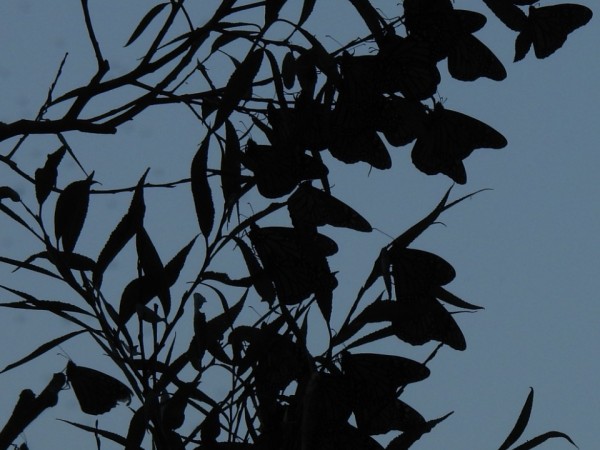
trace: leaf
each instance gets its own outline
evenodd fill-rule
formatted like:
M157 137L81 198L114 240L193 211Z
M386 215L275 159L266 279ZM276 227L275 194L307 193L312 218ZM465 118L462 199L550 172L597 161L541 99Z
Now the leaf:
M166 316L170 310L171 300L169 288L166 278L165 269L156 249L144 227L142 227L136 235L136 244L139 262L144 274L150 278L156 286L158 296Z
M47 159L45 165L35 171L35 189L37 202L41 206L47 198L52 190L56 185L56 181L58 173L57 169L66 151L66 147L62 146L55 152L47 155Z
M292 89L295 83L296 73L296 62L292 52L288 52L284 57L281 70L282 74L282 78L284 86L288 89Z
M210 138L209 135L203 141L193 159L191 165L191 188L197 217L202 234L203 234L207 240L214 223L214 215L215 213L211 190L208 180L207 169L207 162Z
M315 5L316 4L316 0L304 0L303 6L298 24L298 26L301 26L309 17L312 13Z
M74 337L87 331L88 330L77 330L79 331L72 332L54 339L43 344L31 353L25 357L5 367L0 373L4 373L30 361L38 357L66 341Z
M225 124L226 128L225 148L223 156L221 160L221 185L226 208L231 208L240 195L241 191L241 155L239 139L232 123L228 119Z
M101 284L104 272L110 263L142 226L145 212L145 204L143 194L143 188L148 169L140 179L135 189L130 206L127 212L110 235L97 260L96 268L93 273L93 284L99 288Z
M275 299L276 293L273 284L269 279L249 246L242 240L236 237L233 237L241 252L246 264L256 292L258 293L262 300L272 304Z
M159 294L161 286L155 278L148 275L144 275L134 279L125 287L121 296L118 319L118 323L123 325L127 323L133 315L140 307L144 306ZM173 285L177 280L196 238L195 238L175 255L172 260L165 265L164 272L164 279L167 289ZM170 302L162 304L165 317L170 313Z
M141 35L152 21L169 3L162 3L155 6L149 10L139 23L133 32L125 45L126 48L128 46L132 43Z
M441 286L436 288L433 292L438 299L457 307L472 310L479 310L485 308L475 305L471 304L465 301L453 294L448 291Z
M287 0L270 0L265 2L265 28L271 25L278 18L280 10L283 7Z
M65 252L72 252L82 229L87 213L89 201L90 189L94 172L92 172L87 179L74 182L67 186L60 195L56 204L54 219L55 236L57 241L62 240L62 246Z
M18 202L20 201L20 197L18 193L13 189L8 186L1 186L0 189L0 201L3 199L8 198L14 202Z
M263 51L259 49L249 53L241 64L232 74L225 87L216 115L215 121L213 126L213 130L220 128L233 111L245 94L252 86L253 81L259 71L263 57Z
M127 445L126 439L119 435L115 433L105 430L77 423L62 419L57 419L73 426L88 432L99 435L124 447Z
M57 251L52 253L46 251L40 252L30 256L25 260L23 262L21 267L25 267L38 258L46 259L54 264L57 257L60 259L60 263L65 264L70 269L84 271L93 271L96 264L92 259L86 256L75 253L70 253ZM16 271L21 268L20 266L13 270Z
M577 448L579 448L570 437L566 434L561 432L555 431L549 431L538 436L518 446L513 448L513 450L529 450L536 447L540 445L547 440L553 438L564 438Z
M533 388L530 388L530 392L515 424L513 428L502 445L500 446L498 450L507 450L517 441L524 431L529 420L532 409L533 401L533 397L534 393Z

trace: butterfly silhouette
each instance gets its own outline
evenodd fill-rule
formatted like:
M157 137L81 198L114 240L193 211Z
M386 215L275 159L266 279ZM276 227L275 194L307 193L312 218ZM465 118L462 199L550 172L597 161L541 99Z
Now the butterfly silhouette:
M459 184L465 184L467 179L466 172L463 162L476 148L490 148L499 149L507 146L507 140L503 135L488 125L474 118L456 111L446 109L438 101L426 119L425 132L418 137L411 153L413 163L421 172L431 175L442 173L448 176Z
M268 277L273 282L278 298L282 303L290 305L296 304L314 294L321 307L320 298L327 303L332 291L337 285L336 279L329 268L326 257L335 254L338 248L336 243L328 237L318 233L302 232L294 228L282 227L266 227L260 228L255 226L249 231L249 236Z
M341 201L329 194L312 186L308 181L299 186L297 190L288 198L288 210L293 224L295 228L302 228L307 227L311 230L318 226L322 226L327 224L338 227L345 227L359 231L368 232L372 231L371 224L353 209Z
M301 181L308 179L319 179L327 176L329 170L322 162L306 154L301 150L292 146L281 146L259 145L249 139L246 151L241 158L243 165L253 172L255 181L260 194L267 198L277 198L292 192Z
M109 411L116 406L117 402L130 402L132 396L132 392L125 384L114 378L97 370L77 365L69 360L66 370L67 378L78 400L82 411L88 414L95 415L103 414Z
M515 56L514 61L518 61L524 58L533 44L536 57L540 59L548 57L564 45L567 39L568 35L580 27L588 23L592 16L592 11L585 6L574 4L562 4L537 8L533 6L529 6L529 14L515 42Z
M426 366L409 359L393 355L371 354L352 354L345 351L342 355L341 365L345 376L353 387L353 408L358 428L370 434L379 434L394 430L403 430L424 422L423 417L411 407L397 399L397 389L409 383L420 381L428 377L430 371Z

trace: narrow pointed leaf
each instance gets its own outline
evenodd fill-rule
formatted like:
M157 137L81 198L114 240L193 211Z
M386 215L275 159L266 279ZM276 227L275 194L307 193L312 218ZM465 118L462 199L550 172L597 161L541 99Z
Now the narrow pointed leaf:
M229 80L225 88L217 111L213 129L216 130L220 128L236 107L245 94L252 86L253 81L259 71L263 57L263 50L255 50L247 55L238 68L236 68Z
M316 4L316 0L304 0L303 6L298 24L300 27L307 20L312 13L315 5Z
M57 201L54 218L55 237L57 241L62 240L62 246L65 252L72 252L82 229L87 213L89 201L90 187L93 182L92 179L94 172L85 180L77 181L67 186L60 195Z
M523 407L517 420L513 428L502 445L500 446L498 450L507 450L517 441L524 431L526 427L529 420L532 409L534 392L532 387L530 388L530 392Z
M265 2L265 26L272 24L278 17L280 11L282 7L283 7L287 0L270 0Z
M142 34L152 21L169 3L162 3L157 5L150 9L142 19L133 32L125 45L125 47L129 46L132 43Z
M8 198L14 202L18 202L20 201L20 197L18 193L15 190L8 186L1 186L0 189L0 201L6 198Z
M47 342L40 346L35 350L31 353L25 357L5 367L0 373L3 373L26 363L40 356L50 350L58 346L64 342L82 333L86 332L86 330L79 330L59 337Z
M136 235L136 244L139 262L144 274L150 278L156 286L158 296L166 315L170 310L171 298L164 267L159 255L146 230L143 226Z
M115 433L95 427L93 427L70 421L62 419L57 419L82 430L89 432L95 435L99 435L124 447L127 445L127 440L123 437Z
M93 273L93 282L95 286L100 287L104 272L108 266L127 243L136 233L142 225L145 212L145 204L143 194L143 190L145 179L148 171L147 169L136 186L129 209L109 237L97 260L96 269Z
M208 135L201 144L199 149L193 159L191 165L191 188L197 217L202 234L203 234L207 240L214 223L214 215L215 213L211 190L208 180L207 169L207 163L209 144L210 139Z
M173 286L177 280L182 269L184 265L188 255L196 240L196 237L195 237L184 247L165 265L165 269L166 279L169 287Z
M538 436L518 446L513 448L513 450L529 450L538 446L545 442L546 440L554 438L561 438L565 439L570 443L577 448L579 448L570 437L566 434L561 432L555 431L549 431Z
M234 202L239 198L241 191L241 155L239 139L232 123L228 119L225 124L226 130L225 150L221 162L221 184L226 207L231 208Z
M468 303L455 295L451 293L442 287L437 287L434 293L437 298L447 303L457 307L472 310L477 310L484 309L483 307Z
M43 204L56 184L58 166L60 163L66 151L66 147L63 146L55 152L48 155L45 165L35 171L35 186L36 198L39 205Z

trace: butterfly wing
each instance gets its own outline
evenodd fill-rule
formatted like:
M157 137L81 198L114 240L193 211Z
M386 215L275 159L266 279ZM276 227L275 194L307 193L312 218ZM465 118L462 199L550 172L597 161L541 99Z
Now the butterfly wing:
M496 81L500 81L506 78L507 74L505 68L492 51L474 36L470 34L465 34L449 52L447 61L449 72L453 78L463 81L473 81L481 77L485 77Z
M392 322L392 329L395 335L402 340L413 345L421 345L434 340L445 344L457 350L466 350L466 342L462 332L450 313L431 295L421 295L408 300L396 301L396 310Z
M418 169L427 174L433 175L441 172L460 184L466 183L466 172L462 161L470 155L477 148L490 148L499 149L507 146L507 140L503 135L488 125L474 118L456 111L445 109L440 103L436 103L434 110L428 116L428 121L425 133L418 137L411 154L413 162Z
M573 4L562 4L543 7L538 8L531 6L529 12L529 18L531 22L533 30L533 44L536 57L540 59L548 57L563 46L569 34L578 28L588 23L592 16L592 11L585 6Z
M331 195L312 186L308 183L304 183L288 198L288 209L292 222L296 228L311 227L315 227L328 224L333 226L350 228L359 231L368 232L372 231L372 227L364 218L353 209L341 201Z
M76 365L70 360L66 371L68 380L71 385L80 405L82 411L88 414L95 415L103 414L115 407L117 403L122 401L129 402L133 394L127 386L118 380L108 375L94 369Z

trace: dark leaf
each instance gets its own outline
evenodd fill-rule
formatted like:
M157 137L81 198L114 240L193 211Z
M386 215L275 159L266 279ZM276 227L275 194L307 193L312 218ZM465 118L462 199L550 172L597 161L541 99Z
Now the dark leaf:
M549 439L556 438L561 438L565 439L570 443L577 448L579 448L570 437L566 434L561 432L555 431L551 431L542 434L536 437L531 439L523 444L513 448L513 450L529 450L533 448L537 447Z
M263 50L255 50L247 55L238 68L237 67L228 81L223 93L217 112L213 127L214 131L220 128L236 107L247 91L251 88L253 81L259 70L263 59Z
M66 373L68 380L71 385L80 405L82 411L88 414L95 415L103 414L115 407L118 402L124 401L129 403L133 394L128 387L118 380L108 375L94 369L76 365L72 361L68 361Z
M142 19L133 32L125 45L125 47L129 46L132 43L141 35L152 21L169 3L160 3L151 8Z
M197 217L202 234L203 234L207 240L213 226L215 213L211 190L208 180L207 169L207 162L210 138L207 136L202 143L191 164L191 188Z
M273 23L278 17L280 11L286 2L286 0L270 0L265 2L265 27L267 27Z
M288 52L284 57L282 64L282 70L281 68L283 82L284 86L288 89L292 89L295 83L296 73L296 62L292 52Z
M129 424L126 440L125 450L136 450L141 449L141 445L145 434L148 422L148 413L146 407L142 406L134 413Z
M90 189L94 172L85 180L77 181L72 183L65 188L58 198L55 211L54 220L55 235L57 242L62 238L62 246L65 252L72 252L82 229L87 213L89 201Z
M513 428L503 443L498 450L507 450L517 441L524 431L529 421L530 415L532 410L533 400L534 393L533 388L530 388L530 392L515 424Z
M62 419L58 419L75 427L93 434L101 436L104 438L114 442L126 448L127 442L125 438L115 433L105 430L94 427L73 422Z
M386 448L386 450L407 450L425 434L431 431L435 426L443 421L450 416L454 412L450 412L442 417L428 421L425 423L410 430L405 432L391 441Z
M47 155L47 159L45 165L41 168L37 169L35 173L35 184L36 198L39 205L42 205L49 195L52 190L56 185L57 173L57 169L66 151L66 147L62 146L55 152Z
M168 281L167 282L165 269L156 249L143 225L136 234L136 245L139 263L144 275L151 279L156 286L157 294L166 316L170 311L171 300Z
M3 199L8 198L14 202L18 202L20 201L20 197L18 193L13 189L8 186L0 186L0 201Z
M50 350L58 346L64 342L82 333L86 332L86 330L80 330L78 331L72 332L54 339L43 344L31 353L25 357L13 363L6 366L0 373L6 372L10 370L28 362L40 356Z
M218 406L214 406L207 415L200 426L200 433L202 441L206 443L215 443L221 432L221 427L219 419L220 409Z
M228 119L225 124L226 130L225 150L221 162L221 184L226 207L231 209L234 203L239 197L241 193L241 153L239 140L235 129Z
M121 297L119 311L119 323L126 324L136 311L151 301L154 297L158 296L162 287L166 287L160 281L148 275L144 275L131 281L124 289ZM187 257L195 241L195 238L175 255L172 260L165 265L164 272L164 280L167 289L173 285L177 280ZM162 305L166 317L170 310L170 303Z
M247 267L255 289L263 301L267 301L271 305L275 299L276 293L272 281L269 280L264 270L260 265L254 254L248 245L242 240L236 237L233 237L241 252Z
M142 226L145 212L145 204L143 194L144 183L148 170L146 171L139 181L136 187L128 210L119 223L110 235L97 260L96 270L93 273L93 283L98 287L100 286L104 272L110 263Z
M472 310L476 310L483 309L485 308L475 305L471 304L465 301L441 287L437 287L433 292L438 299L457 307Z
M313 11L314 7L316 3L316 0L304 0L303 6L298 24L298 26L302 26L303 23L309 18Z

